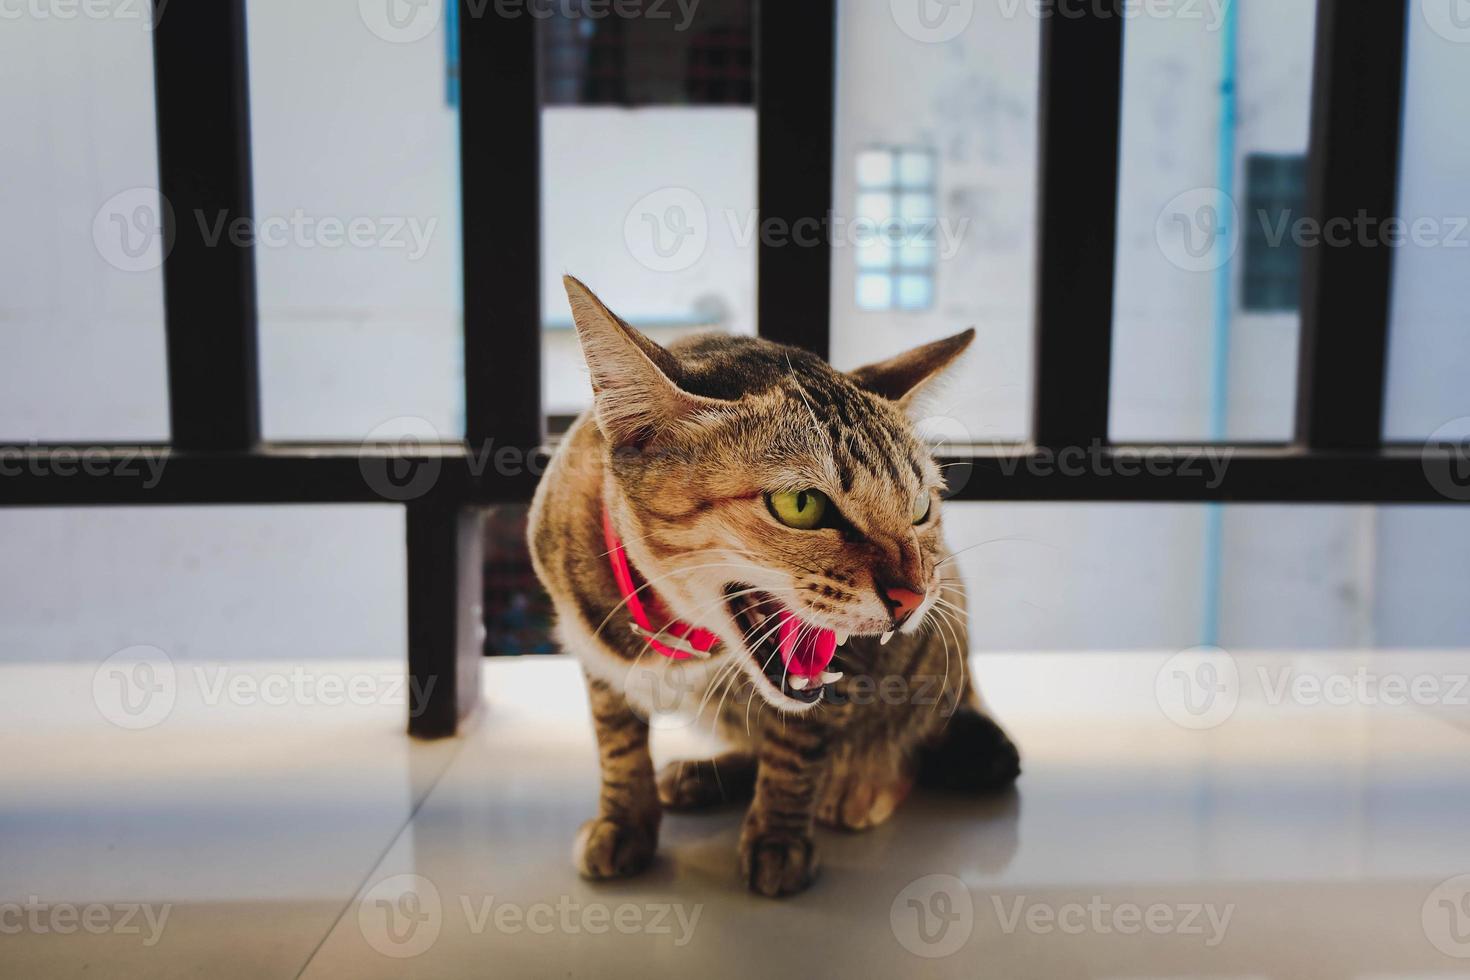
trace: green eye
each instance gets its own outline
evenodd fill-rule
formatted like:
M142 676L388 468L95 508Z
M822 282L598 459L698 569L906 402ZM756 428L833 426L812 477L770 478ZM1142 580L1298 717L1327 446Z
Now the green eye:
M918 525L928 520L931 508L931 495L927 492L921 492L914 500L912 511L913 524Z
M776 492L767 495L767 503L774 516L785 525L796 529L809 530L819 526L827 510L829 502L824 493L814 489L807 490Z

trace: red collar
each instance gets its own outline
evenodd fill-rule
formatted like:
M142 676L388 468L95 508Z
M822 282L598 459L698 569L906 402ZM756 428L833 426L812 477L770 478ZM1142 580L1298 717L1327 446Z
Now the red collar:
M602 513L603 531L612 570L621 596L633 620L633 631L646 641L648 645L661 654L676 660L685 660L695 656L705 658L719 641L713 633L681 621L673 620L656 594L643 583L629 562L623 545L613 525L609 509L604 505ZM654 620L665 625L654 627Z

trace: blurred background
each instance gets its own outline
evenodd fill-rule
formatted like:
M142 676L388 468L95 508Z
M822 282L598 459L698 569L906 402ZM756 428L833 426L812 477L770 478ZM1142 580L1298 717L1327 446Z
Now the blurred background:
M450 440L463 434L461 304L460 249L455 5L429 0L384 19L378 5L251 0L247 7L256 213L265 235L257 248L263 417L267 439L347 442L428 430ZM1293 426L1300 250L1277 232L1301 212L1315 23L1313 0L1189 4L1127 24L1112 417L1116 440L1286 442ZM1454 647L1470 643L1470 513L1461 508L951 503L946 512L950 547L962 549L977 648L994 651L1176 649L1204 643L1235 649ZM837 241L832 273L833 363L846 369L972 325L980 332L975 354L938 409L976 443L1025 442L1029 421L1038 20L1006 2L977 2L963 30L937 44L919 43L880 2L840 5L835 209L840 217L938 227L938 248ZM752 17L749 0L700 0L659 18L595 18L572 2L543 19L543 404L552 433L587 406L590 392L558 277L577 274L625 318L661 342L702 330L754 332L756 256ZM0 21L0 215L0 443L168 440L161 273L135 203L158 182L148 19L115 5L105 17L57 7ZM405 630L401 508L375 507L0 509L0 659L90 661L135 642L184 658L398 656ZM1470 215L1470 30L1435 1L1411 5L1400 215L1434 221L1434 238L1397 249L1385 436L1406 442L1470 433L1469 231L1454 216ZM488 652L549 653L545 606L520 545L522 511L502 507L487 525ZM1245 216L1219 262L1161 236L1162 216L1220 187Z

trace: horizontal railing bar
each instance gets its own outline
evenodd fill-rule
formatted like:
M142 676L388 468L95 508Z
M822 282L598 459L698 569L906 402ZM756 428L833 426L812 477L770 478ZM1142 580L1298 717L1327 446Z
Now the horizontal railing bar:
M115 447L78 453L67 447L0 449L0 506L444 502L464 505L528 502L550 455L545 446L525 454L511 447L472 453L463 446L443 445L400 452L391 447L319 446L236 453L162 450L157 447ZM972 453L947 446L938 456L955 498L962 501L1326 503L1360 504L1451 503L1470 501L1470 470L1463 447L1437 445L1370 450L1311 451L1295 447L1270 447L1095 444L1084 448L977 447Z

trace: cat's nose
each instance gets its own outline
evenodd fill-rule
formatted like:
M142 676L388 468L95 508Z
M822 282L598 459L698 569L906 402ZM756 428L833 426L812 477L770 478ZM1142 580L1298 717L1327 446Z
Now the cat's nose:
M880 585L879 592L893 619L895 627L901 626L922 604L925 598L924 593L902 585Z

